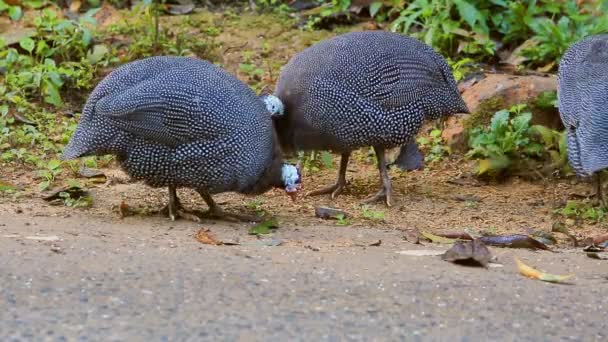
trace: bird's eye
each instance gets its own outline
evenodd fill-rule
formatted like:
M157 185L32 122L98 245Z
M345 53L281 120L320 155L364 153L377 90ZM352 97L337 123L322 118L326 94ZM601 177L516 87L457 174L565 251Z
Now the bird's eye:
M575 132L576 130L576 126L574 125L569 125L569 129L571 132Z

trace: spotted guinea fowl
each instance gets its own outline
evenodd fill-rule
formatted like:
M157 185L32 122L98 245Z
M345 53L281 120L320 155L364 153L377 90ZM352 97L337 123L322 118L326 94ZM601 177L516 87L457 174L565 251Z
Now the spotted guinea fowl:
M558 105L561 119L567 130L567 150L569 163L578 176L587 177L596 174L598 200L605 206L605 202L601 190L602 181L600 171L608 167L608 34L602 34L588 37L570 46L560 61L558 75Z
M391 204L391 185L386 166L385 149L404 145L401 157L407 159L407 155L418 150L413 139L426 119L435 119L458 112L467 113L467 108L459 93L449 66L443 58L430 47L415 39L393 33L377 31L369 31L344 34L318 43L295 55L281 71L275 93L284 104L285 114L274 121L284 150L331 150L342 154L337 184L308 194L313 195L329 193L334 197L342 191L346 184L345 172L351 151L363 147L372 146L376 153L382 185L380 192L365 202L383 199L387 205Z
M208 62L194 58L161 56L148 58L126 64L113 71L96 87L86 102L80 122L63 154L64 160L89 155L115 154L122 167L132 178L140 180L153 187L168 187L170 196L168 211L173 221L178 215L195 218L180 205L175 190L180 187L194 188L210 207L205 216L249 220L255 217L225 213L212 199L211 194L232 191L248 194L260 194L274 187L282 187L293 196L300 186L299 168L283 162L280 148L268 109L277 114L282 110L279 99L265 98L266 105L251 89L230 74Z

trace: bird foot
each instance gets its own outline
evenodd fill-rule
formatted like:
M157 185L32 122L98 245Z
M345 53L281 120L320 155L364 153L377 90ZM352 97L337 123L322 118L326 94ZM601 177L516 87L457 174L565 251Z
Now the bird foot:
M362 201L363 204L370 204L375 203L379 201L383 201L386 205L389 208L392 204L392 191L383 186L377 194L373 196Z
M175 221L180 218L198 223L202 222L202 214L200 211L185 209L180 204L173 206L169 204L159 211L163 214L167 216L172 220L170 221Z
M330 194L331 198L331 199L335 199L337 197L342 193L346 186L346 182L337 182L336 184L314 191L312 191L306 194L307 198L309 196L316 196L326 194Z
M216 208L211 208L202 214L203 219L204 218L228 221L231 222L261 222L263 219L263 217L252 215L245 215L225 212L220 207L214 207Z

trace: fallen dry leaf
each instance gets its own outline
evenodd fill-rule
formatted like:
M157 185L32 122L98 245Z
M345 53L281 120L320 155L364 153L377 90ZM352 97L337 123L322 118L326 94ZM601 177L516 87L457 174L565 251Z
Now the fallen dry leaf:
M591 252L587 252L586 255L591 258L595 259L604 260L608 260L608 252L606 253Z
M465 232L449 232L445 233L438 233L437 236L443 237L445 238L459 240L457 239L464 240L472 240L474 239L469 233Z
M529 236L520 234L513 234L511 235L489 236L480 237L479 238L483 243L487 245L499 247L520 248L537 249L550 250L550 248L544 244L537 240Z
M452 244L457 240L453 239L446 238L423 231L422 230L421 235L429 240L434 243L448 244Z
M224 243L223 242L217 239L211 234L209 229L200 229L196 235L195 236L196 239L200 242L204 244L215 245L221 245Z
M455 263L474 266L479 266L486 267L492 258L491 253L484 243L477 239L476 240L463 242L461 241L456 241L452 247L441 256L443 260Z
M515 260L519 271L522 275L526 277L543 281L547 282L558 283L563 282L568 279L574 276L574 274L568 275L556 275L543 272L535 269L525 264L517 258L515 256Z

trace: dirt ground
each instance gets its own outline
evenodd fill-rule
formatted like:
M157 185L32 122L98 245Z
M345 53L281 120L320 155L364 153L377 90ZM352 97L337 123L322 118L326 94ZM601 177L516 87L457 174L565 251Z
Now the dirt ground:
M551 232L554 221L565 221L554 213L555 209L563 207L566 200L592 194L592 185L571 180L558 180L532 182L513 178L501 184L481 182L472 175L473 164L466 161L442 161L424 170L405 173L397 170L391 170L394 195L393 206L388 208L383 204L362 206L361 201L376 192L379 182L377 171L363 151L358 151L349 165L347 176L350 183L346 191L333 201L327 196L307 197L301 196L293 203L280 188L260 196L250 197L232 193L219 194L214 197L226 210L238 212L252 212L264 210L268 216L277 216L282 225L313 226L336 223L315 218L315 206L329 206L342 209L353 217L343 229L369 228L405 230L416 229L435 233L462 231L466 228L498 234L505 233L529 233L535 230ZM130 183L128 178L118 167L101 170L108 176L104 184L88 183L94 202L90 210L51 205L43 200L37 191L18 197L6 195L0 198L0 210L23 216L68 216L76 212L99 218L120 218L119 208L122 202L140 211L139 216L158 216L155 221L169 223L168 219L156 213L168 200L167 189L152 189L141 183ZM302 193L322 187L335 181L337 169L323 169L304 176ZM605 233L607 228L604 222L594 224L584 221L573 221L570 228L571 233L580 239ZM8 170L3 178L16 186L27 187L36 182L31 177L31 173L17 170ZM190 208L205 209L205 205L198 195L186 188L178 191L183 203ZM564 247L570 245L569 238L557 232L556 236ZM365 217L366 212L375 214L376 218ZM247 223L243 223L243 233L246 234Z

